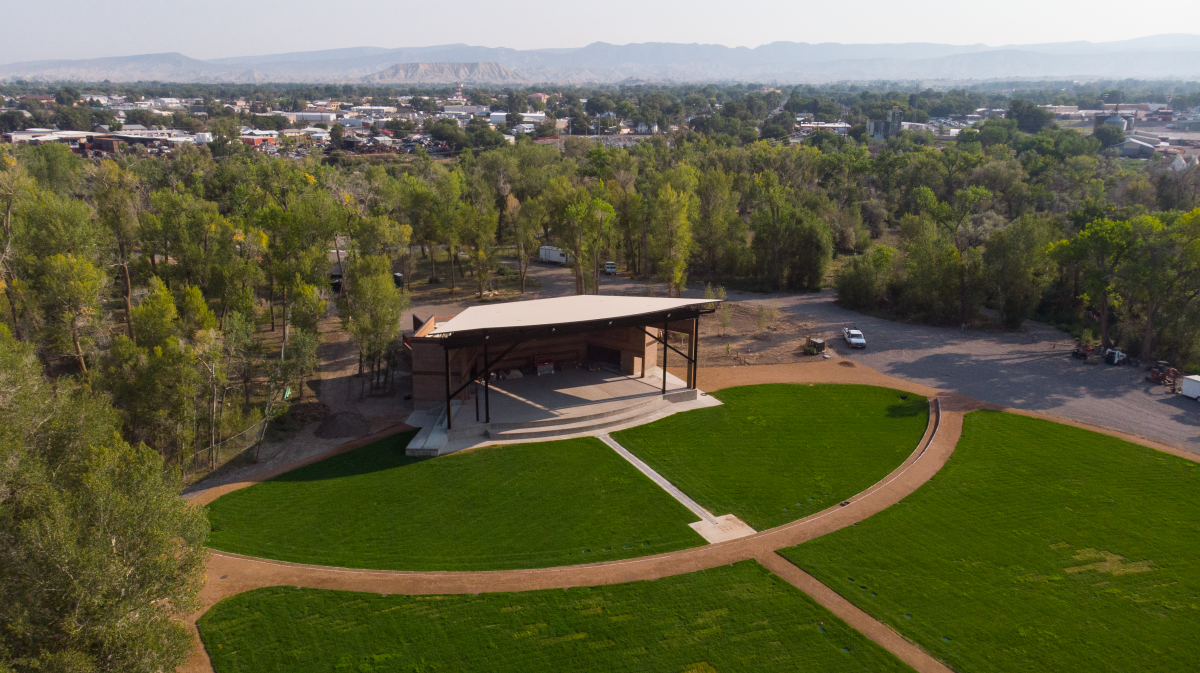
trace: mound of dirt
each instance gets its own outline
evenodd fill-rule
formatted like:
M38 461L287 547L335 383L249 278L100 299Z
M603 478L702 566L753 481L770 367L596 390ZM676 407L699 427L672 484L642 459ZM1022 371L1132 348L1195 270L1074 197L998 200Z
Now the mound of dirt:
M288 413L294 423L301 426L324 418L329 412L328 407L319 401L310 400L302 403L298 403L294 404L289 408Z
M370 423L359 412L340 412L325 417L315 432L316 437L327 439L355 437L370 433L371 429Z

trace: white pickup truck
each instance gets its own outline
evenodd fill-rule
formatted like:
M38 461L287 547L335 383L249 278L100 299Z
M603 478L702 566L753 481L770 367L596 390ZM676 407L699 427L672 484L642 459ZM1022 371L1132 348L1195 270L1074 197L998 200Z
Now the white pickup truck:
M855 328L845 327L843 329L843 337L847 344L852 348L866 348L866 340L861 331Z

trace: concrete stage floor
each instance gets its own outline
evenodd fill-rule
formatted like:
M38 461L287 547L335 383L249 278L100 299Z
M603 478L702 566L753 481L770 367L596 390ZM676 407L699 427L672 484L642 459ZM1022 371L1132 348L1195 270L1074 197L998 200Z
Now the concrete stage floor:
M642 378L606 371L593 372L583 369L568 369L548 375L493 381L489 398L492 424L528 423L551 420L569 422L576 418L620 410L661 397L663 383L657 371ZM484 390L481 384L475 391L476 399L466 401L454 414L454 426L464 428L475 424L475 407L478 400L480 424L484 418ZM667 393L687 388L683 381L668 373Z

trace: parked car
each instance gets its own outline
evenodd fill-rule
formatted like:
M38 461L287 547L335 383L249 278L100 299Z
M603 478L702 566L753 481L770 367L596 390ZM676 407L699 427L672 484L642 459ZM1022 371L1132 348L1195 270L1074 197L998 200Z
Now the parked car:
M617 273L617 267L615 262L609 261L605 263L604 268L605 273L609 275L613 275Z
M845 342L852 348L866 348L866 341L862 332L856 328L844 327L843 330L843 335Z

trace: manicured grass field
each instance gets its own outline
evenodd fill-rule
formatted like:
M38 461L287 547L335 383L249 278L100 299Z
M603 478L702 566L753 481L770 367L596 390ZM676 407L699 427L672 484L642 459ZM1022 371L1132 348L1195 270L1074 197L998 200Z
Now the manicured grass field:
M890 389L859 385L809 384L771 384L724 389L713 393L724 405L679 413L650 424L614 433L614 438L715 515L732 513L758 531L808 516L863 491L900 465L919 443L928 421L928 402L924 397Z
M472 595L404 596L274 587L243 593L219 603L198 621L201 636L217 673L319 671L597 671L649 671L711 673L715 671L797 671L829 673L911 671L907 666L849 627L799 591L751 560L733 565L654 581L586 588Z
M984 672L1053 671L1060 673L1196 671L1200 663L1200 464L1089 431L1012 414L979 411L968 414L956 452L939 474L904 501L858 524L784 551L784 555L865 610L923 647L956 670Z
M403 450L413 433L405 433L222 496L208 507L212 529L207 545L218 550L301 563L376 569L417 570L475 570L528 568L596 562L660 553L704 544L704 540L687 525L697 518L595 437L494 447L429 459L407 458Z

